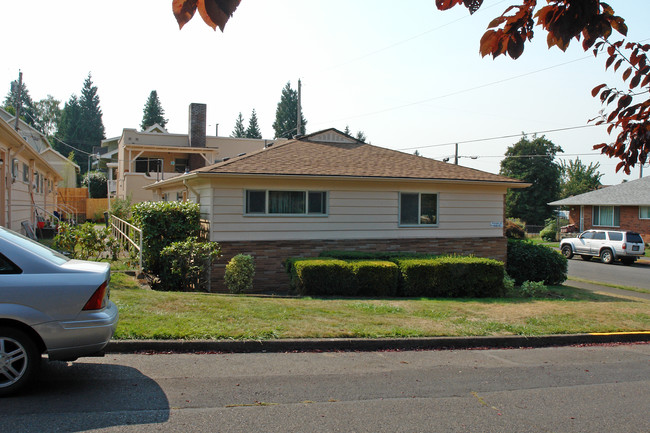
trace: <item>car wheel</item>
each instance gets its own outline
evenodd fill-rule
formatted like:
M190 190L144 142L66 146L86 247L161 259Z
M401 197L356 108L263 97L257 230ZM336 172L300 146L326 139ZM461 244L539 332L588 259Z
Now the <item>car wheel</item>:
M614 259L613 256L612 251L608 249L604 249L600 254L601 262L605 264L609 264L613 263Z
M581 255L582 260L586 261L590 261L592 258L592 256L586 255Z
M624 265L629 266L633 264L635 260L634 259L626 258L621 259L621 260Z
M570 259L573 257L573 253L572 248L570 245L566 245L562 247L561 251L564 256L568 259Z
M39 353L34 343L28 335L21 331L10 327L0 327L0 396L3 396L15 393L28 384L34 377L40 360Z

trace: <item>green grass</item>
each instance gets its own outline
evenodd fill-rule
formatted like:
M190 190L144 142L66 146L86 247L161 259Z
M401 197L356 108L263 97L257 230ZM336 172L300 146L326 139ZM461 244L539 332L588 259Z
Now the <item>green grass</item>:
M303 298L264 297L202 293L156 292L141 288L133 278L121 272L114 272L111 282L111 298L120 308L120 320L115 338L120 339L251 339L256 340L290 338L354 338L513 335L536 335L650 330L650 301L603 295L564 286L551 288L546 298L466 299L427 299Z
M608 287L637 292L640 293L645 293L650 294L650 290L642 288L613 284L597 281L591 281L591 280L574 277L567 278L572 281L582 282L586 283L595 284Z

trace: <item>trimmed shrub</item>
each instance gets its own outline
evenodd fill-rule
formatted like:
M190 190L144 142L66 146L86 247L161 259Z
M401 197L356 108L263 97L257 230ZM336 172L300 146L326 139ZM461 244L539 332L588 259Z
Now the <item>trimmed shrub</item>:
M343 260L360 260L383 261L381 260L391 261L398 258L433 258L438 256L428 254L409 252L401 252L397 251L391 252L381 252L359 251L345 251L334 250L330 251L324 251L319 254L319 257L324 258L333 258Z
M357 287L354 274L351 268L345 261L333 259L303 259L293 261L292 266L293 286L298 293L303 296L318 296L322 295L329 296L335 295L344 296L354 296L357 292Z
M536 245L527 241L508 240L507 263L507 272L511 277L515 279L516 284L520 285L527 281L543 282L547 285L560 285L567 279L568 265L567 259L558 252L548 247L541 245Z
M236 254L229 262L226 266L224 278L226 286L231 293L242 293L251 289L253 285L253 280L255 273L255 268L253 258L252 256L243 254Z
M357 295L364 296L375 296L380 297L395 296L397 292L399 271L396 263L385 261L354 261L349 263L356 279L356 283L358 287Z
M169 291L207 291L209 286L210 269L214 261L219 257L221 252L220 247L217 242L199 242L197 237L190 237L184 241L174 242L161 250L160 259L162 270L157 280L153 282L152 288L156 290Z
M425 260L404 259L398 261L401 276L402 290L404 296L447 297L500 297L505 295L504 278L504 264L495 260L482 258L449 256Z
M141 202L132 206L132 217L135 225L143 230L143 250L142 255L144 271L156 277L160 277L165 270L160 258L160 254L163 249L175 242L184 242L188 237L200 237L200 212L198 204L187 202Z
M107 185L108 181L105 173L97 171L92 171L82 178L82 185L88 188L89 196L91 198L106 198L108 191Z
M552 222L547 224L540 232L540 237L544 240L548 242L553 242L557 241L557 225L555 221Z

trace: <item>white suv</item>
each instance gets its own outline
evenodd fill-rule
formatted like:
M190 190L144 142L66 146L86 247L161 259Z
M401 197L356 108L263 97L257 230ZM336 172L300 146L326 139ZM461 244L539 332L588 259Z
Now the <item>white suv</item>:
M599 256L602 262L608 264L620 259L623 264L630 265L640 257L644 255L645 248L643 239L638 233L629 231L601 230L589 230L582 233L576 238L566 238L561 241L560 248L563 255L568 259L572 258L576 254L581 256L583 260L591 260L592 257Z

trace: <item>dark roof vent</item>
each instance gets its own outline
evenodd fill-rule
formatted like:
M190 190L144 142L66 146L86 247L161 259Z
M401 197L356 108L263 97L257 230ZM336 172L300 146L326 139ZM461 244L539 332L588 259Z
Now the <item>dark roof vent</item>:
M246 153L241 153L236 156L239 157L246 155Z
M222 162L225 162L229 160L231 158L227 157L225 158L224 159L223 157Z

